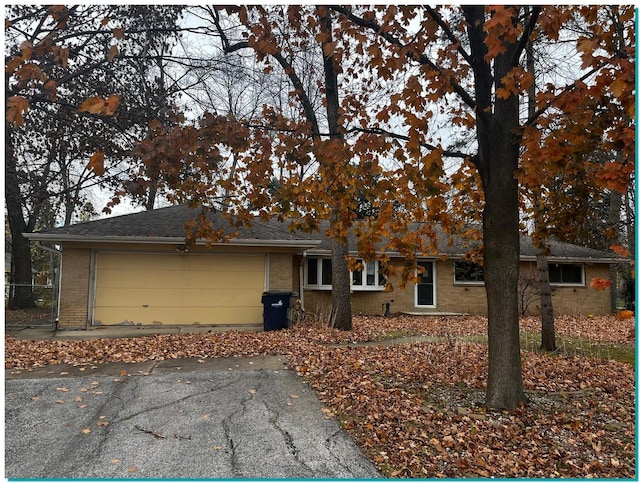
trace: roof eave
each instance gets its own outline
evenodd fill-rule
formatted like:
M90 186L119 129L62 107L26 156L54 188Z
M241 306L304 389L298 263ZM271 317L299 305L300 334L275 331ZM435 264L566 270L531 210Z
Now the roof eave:
M36 241L62 243L69 242L92 243L147 244L165 245L185 243L185 237L136 237L114 236L98 236L66 235L39 233L25 233L25 238ZM298 248L307 249L316 247L322 242L319 240L281 240L231 239L227 242L210 243L214 246L244 246ZM196 241L196 245L206 245L211 242L201 239Z
M610 264L629 263L629 259L614 257L610 258L592 257L574 257L566 256L562 257L556 256L547 256L547 263L585 263ZM520 257L521 261L526 261L535 262L537 257L529 255Z
M556 256L554 257L547 257L548 263L582 263L611 264L630 263L629 259L617 257L607 258L581 257L562 257ZM418 258L431 258L433 259L446 258L454 260L466 258L464 253L442 253L437 255L425 256ZM306 256L329 256L332 251L324 249L311 249L306 252ZM391 258L401 257L401 254L397 252L377 252L376 255L385 255ZM520 255L520 261L529 262L535 262L537 257L529 255ZM358 252L350 251L348 255L355 257L359 257Z

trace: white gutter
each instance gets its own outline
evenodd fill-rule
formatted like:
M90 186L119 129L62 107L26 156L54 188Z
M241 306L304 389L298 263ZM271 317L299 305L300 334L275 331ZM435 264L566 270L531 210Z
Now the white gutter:
M548 263L587 263L610 264L629 263L630 259L623 258L619 257L605 258L575 257L563 256L547 256ZM464 260L463 254L440 254L438 255L428 255L423 257L433 259L444 258L454 260ZM305 256L315 256L322 257L331 255L330 250L326 250L310 249L305 252ZM523 262L535 262L537 257L530 255L521 255L519 259ZM379 256L383 254L392 258L399 258L402 256L397 252L378 252ZM349 256L360 257L357 252L350 251Z
M104 236L63 235L40 233L27 233L22 236L30 240L52 242L115 243L148 244L185 244L185 238L177 237L138 237ZM267 240L245 239L236 239L232 238L227 242L210 243L206 240L201 239L196 241L196 245L231 246L281 247L300 248L314 248L320 244L321 240Z

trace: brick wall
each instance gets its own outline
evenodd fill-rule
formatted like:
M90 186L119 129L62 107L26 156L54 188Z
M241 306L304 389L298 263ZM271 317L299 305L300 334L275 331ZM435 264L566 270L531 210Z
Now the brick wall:
M410 283L403 289L397 279L392 281L394 288L392 292L376 291L352 291L352 310L354 314L384 314L384 304L390 302L392 312L440 312L486 314L486 293L483 285L467 285L453 284L453 261L439 261L435 262L436 270L436 308L415 308L415 285ZM62 290L60 303L59 326L69 328L86 328L89 320L90 274L91 248L69 245L64 247L62 266ZM593 277L608 278L608 265L585 265L585 277L586 283L584 287L553 287L554 314L597 314L608 313L610 309L610 290L596 291L588 285ZM275 253L270 254L268 286L272 290L299 290L299 265L301 257L293 257L291 253ZM331 291L305 290L304 299L306 311L314 313L328 314L331 307ZM528 313L539 314L539 304L536 300L529 307ZM521 273L531 273L532 264L522 263ZM401 269L400 261L395 261L398 273ZM158 251L158 247L144 247L150 250ZM245 251L235 249L234 253Z
M61 279L62 292L60 297L59 318L59 326L66 328L86 328L88 323L89 316L88 311L91 250L86 248L68 248L64 247L62 260Z
M399 280L393 280L394 290L390 292L377 291L373 292L352 291L352 314L384 314L383 303L391 302L391 312L425 312L463 313L483 315L487 314L486 292L483 284L454 284L454 264L452 260L443 261L437 260L436 265L436 308L416 308L415 303L415 285L409 282L404 289L399 287ZM609 278L608 265L604 264L585 265L585 286L575 287L552 286L552 293L555 315L572 314L601 314L610 313L610 290L596 291L588 285L593 277ZM304 298L306 310L315 313L329 313L331 305L331 291L305 290ZM539 303L536 299L529 306L527 313L534 315L539 314ZM521 273L531 274L532 265L524 262L521 266ZM401 268L400 264L396 263L398 272Z
M292 255L289 253L271 253L269 256L270 261L269 272L269 281L268 286L269 290L289 290L298 291L298 288L293 286L293 272L295 269Z

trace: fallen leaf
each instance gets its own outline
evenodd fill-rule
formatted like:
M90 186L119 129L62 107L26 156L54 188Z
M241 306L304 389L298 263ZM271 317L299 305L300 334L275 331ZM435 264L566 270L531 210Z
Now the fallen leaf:
M134 466L130 467L128 469L129 474L130 473L134 473L138 471L138 468Z
M85 428L81 430L81 433L87 435L91 433L92 432L90 428Z

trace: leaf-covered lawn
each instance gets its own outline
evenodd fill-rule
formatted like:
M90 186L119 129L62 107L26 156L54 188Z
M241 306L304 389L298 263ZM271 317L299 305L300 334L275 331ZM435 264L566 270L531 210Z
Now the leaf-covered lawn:
M434 478L499 477L634 478L635 472L635 382L633 365L602 359L523 352L523 373L530 404L512 413L486 411L482 406L486 381L486 344L469 342L460 336L486 334L486 319L479 317L430 318L401 316L388 319L380 317L355 317L353 332L346 333L310 325L277 332L167 335L121 339L30 341L5 338L5 366L27 369L47 364L96 364L104 362L130 362L189 357L199 358L280 354L287 355L293 368L314 387L329 414L334 416L385 476ZM558 317L555 322L558 336L625 344L634 344L634 320L619 321L612 317ZM398 345L359 346L354 343L389 338L389 334L441 336L437 341ZM522 331L539 331L539 319L528 318L521 320Z

